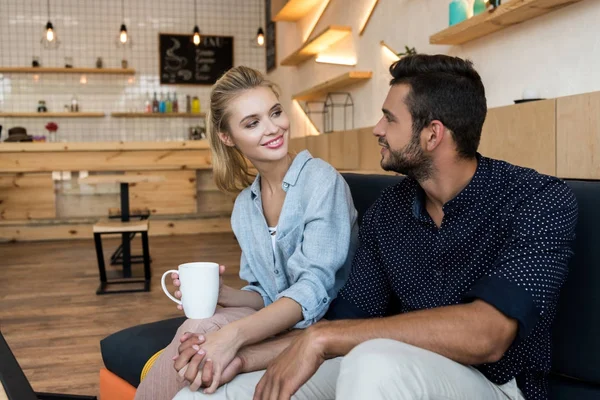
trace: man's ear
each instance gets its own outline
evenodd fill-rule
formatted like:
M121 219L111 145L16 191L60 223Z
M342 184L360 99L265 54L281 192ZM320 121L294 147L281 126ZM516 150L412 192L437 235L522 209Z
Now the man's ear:
M428 151L432 151L436 149L442 142L446 133L445 127L441 121L433 120L426 129L427 130L426 143L426 148Z
M230 147L235 147L235 143L232 141L231 136L226 133L222 132L218 132L219 139L227 146Z

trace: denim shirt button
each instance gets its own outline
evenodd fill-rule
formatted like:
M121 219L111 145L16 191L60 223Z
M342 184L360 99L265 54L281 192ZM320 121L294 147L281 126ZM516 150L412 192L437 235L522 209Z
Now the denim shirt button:
M279 274L279 270L277 269L274 270L275 274Z
M324 298L323 301L324 304L328 303L327 302L327 298Z

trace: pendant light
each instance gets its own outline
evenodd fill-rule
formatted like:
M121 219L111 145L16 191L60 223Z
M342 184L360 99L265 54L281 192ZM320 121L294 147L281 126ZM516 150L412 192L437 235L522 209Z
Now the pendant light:
M197 0L194 0L194 13L195 25L193 31L192 41L195 46L199 46L201 42L201 37L199 27L197 23Z
M48 21L45 28L41 41L41 43L45 49L54 49L58 48L59 44L60 44L52 23L50 20L50 4L49 0L47 0Z
M264 32L262 28L263 27L259 27L257 34L256 40L258 45L262 47L265 43L265 39Z
M120 27L120 31L119 34L116 39L116 44L118 48L132 47L132 42L131 37L128 32L127 29L125 22L124 15L124 0L121 0L122 15L122 21L123 21Z
M259 14L258 12L259 18L259 26L256 37L256 42L258 46L263 47L265 44L265 37L263 29L261 25L262 20L261 16L261 12L260 8L261 0L258 0L259 8Z

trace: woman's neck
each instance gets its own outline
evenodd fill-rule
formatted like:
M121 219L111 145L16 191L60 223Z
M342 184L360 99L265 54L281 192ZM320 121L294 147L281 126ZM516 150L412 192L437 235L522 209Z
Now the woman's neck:
M293 156L290 154L280 160L264 162L252 162L259 173L261 178L261 191L272 195L276 190L281 189L283 180L293 161Z

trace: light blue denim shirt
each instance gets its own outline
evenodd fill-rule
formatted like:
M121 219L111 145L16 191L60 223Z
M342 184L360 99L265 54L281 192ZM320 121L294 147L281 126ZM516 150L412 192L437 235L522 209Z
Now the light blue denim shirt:
M271 240L261 201L260 176L256 178L253 184L241 192L236 200L231 219L233 230L242 250L240 266L240 278L250 283L243 290L254 291L262 295L265 307L282 297L291 298L302 307L303 319L294 328L305 328L322 318L349 274L353 257L358 244L357 212L354 207L350 191L344 179L332 166L321 160L312 157L308 151L303 151L296 156L284 178L282 185L286 195L278 223L275 244Z

